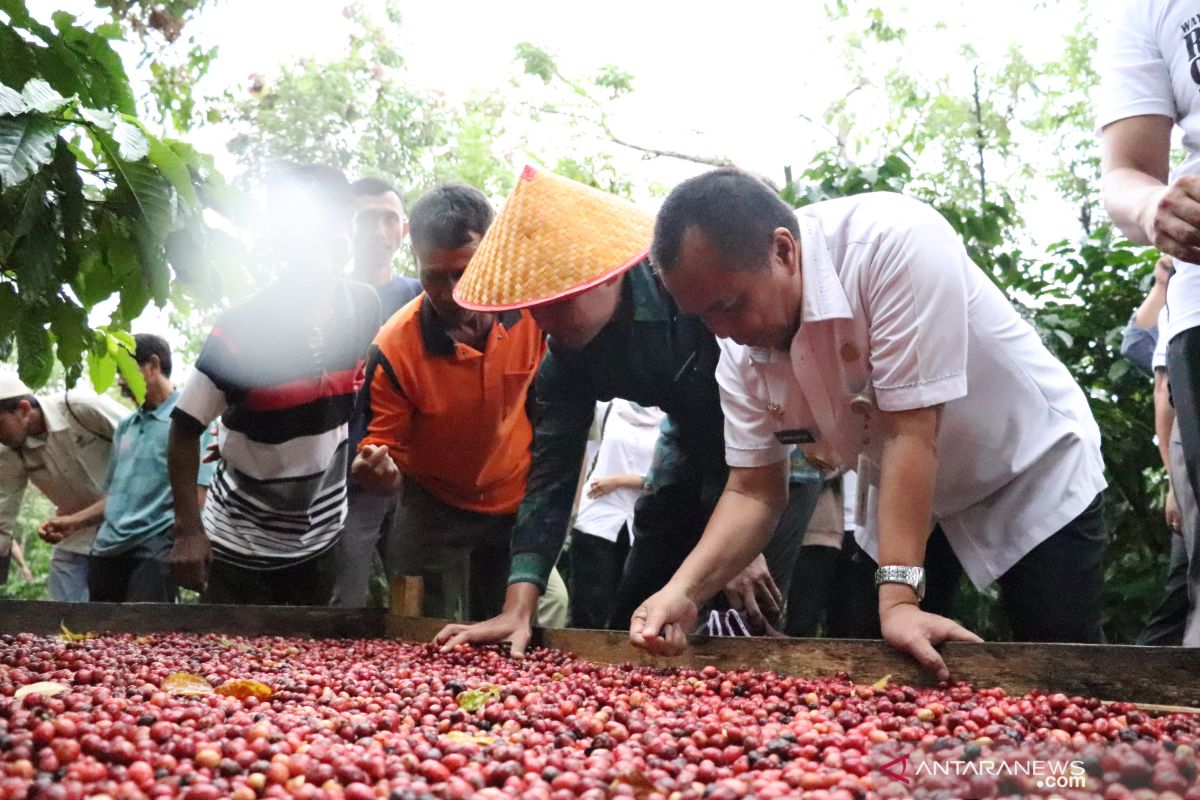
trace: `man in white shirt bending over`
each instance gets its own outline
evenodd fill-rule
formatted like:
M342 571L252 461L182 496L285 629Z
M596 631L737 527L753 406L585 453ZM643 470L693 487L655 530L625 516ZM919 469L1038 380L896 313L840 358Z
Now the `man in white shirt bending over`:
M1100 601L1105 537L1100 493L1105 487L1099 432L1080 388L967 253L951 226L930 207L897 194L871 194L818 203L794 212L755 177L728 168L698 176L676 187L659 211L651 256L681 311L701 316L722 342L717 374L726 420L727 487L699 544L664 589L646 601L633 617L631 640L654 653L681 649L695 609L758 553L786 499L787 457L796 444L818 468L859 466L859 477L873 488L861 546L877 560L878 613L884 638L945 680L949 671L934 647L947 640L978 641L978 637L943 616L922 609L925 547L934 526L940 527L967 576L980 588L997 581L1016 639L1043 641L1098 641L1102 639Z

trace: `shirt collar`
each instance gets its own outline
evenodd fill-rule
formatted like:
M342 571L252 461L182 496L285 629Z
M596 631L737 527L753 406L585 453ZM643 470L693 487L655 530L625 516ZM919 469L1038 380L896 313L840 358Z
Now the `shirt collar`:
M802 288L802 322L853 318L853 313L844 288L834 265L817 220L802 214L797 214L800 232Z
M70 426L67 418L59 404L54 397L44 397L38 398L46 428L46 434L62 432ZM64 400L67 399L64 393Z
M800 236L802 292L801 305L801 331L804 323L853 318L853 313L844 288L831 258L824 236L816 219L797 212L797 218ZM782 352L766 347L750 347L750 357L755 363L768 364L786 356Z
M175 388L167 398L152 410L148 410L143 406L140 410L144 413L162 421L170 421L171 412L179 398L182 390Z
M432 303L428 302L427 297L421 295L419 314L419 327L426 352L433 357L449 358L456 356L456 341L442 328ZM506 310L496 314L496 322L506 330L511 329L521 318L521 310Z
M628 296L632 303L632 316L635 321L655 322L670 321L678 314L676 308L660 279L651 266L648 259L643 259L626 273L628 277Z

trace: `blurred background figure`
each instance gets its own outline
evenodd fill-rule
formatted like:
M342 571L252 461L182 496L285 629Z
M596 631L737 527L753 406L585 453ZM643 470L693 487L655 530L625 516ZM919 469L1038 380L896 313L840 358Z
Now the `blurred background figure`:
M585 467L581 496L572 531L570 550L571 623L573 627L601 629L608 627L615 601L614 587L619 584L632 542L634 507L643 490L664 414L659 409L644 407L629 401L618 398L596 411L600 421L599 442L595 455Z

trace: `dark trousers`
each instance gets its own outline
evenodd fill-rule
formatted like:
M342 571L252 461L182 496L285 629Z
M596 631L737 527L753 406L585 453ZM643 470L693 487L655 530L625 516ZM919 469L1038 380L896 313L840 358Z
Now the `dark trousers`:
M385 564L389 575L420 575L423 580L422 616L435 618L479 621L495 617L503 607L510 561L510 536L515 514L489 515L450 506L435 497L415 481L406 478L395 518L393 535L386 540Z
M714 507L714 503L702 503L699 487L677 484L640 499L634 520L635 532L634 540L616 596L609 628L627 629L635 610L651 595L663 588L698 542ZM785 596L806 529L820 491L820 483L790 485L788 505L764 551L769 570Z
M172 540L164 533L149 538L118 554L110 556L89 555L87 580L90 600L96 602L145 602L172 603L176 601L178 588L171 575L167 558L172 546Z
M1190 607L1188 592L1188 573L1189 563L1187 550L1183 537L1179 535L1172 535L1170 557L1163 595L1134 644L1145 646L1178 646L1182 644Z
M1101 596L1103 587L1103 562L1107 539L1101 494L1079 516L1041 543L999 578L1001 601L1016 641L1103 643ZM921 608L930 613L953 617L953 603L963 571L940 527L935 527L927 545L925 562L927 589ZM876 590L872 586L876 563L856 544L852 559L853 578L851 636L855 638L881 638Z
M1182 442L1187 475L1194 497L1200 498L1200 326L1179 333L1172 337L1168 345L1168 367L1171 397L1176 413L1176 421ZM1180 477L1176 476L1175 481L1181 481Z
M298 564L270 570L250 569L215 560L210 564L208 585L201 597L202 602L214 604L245 605L284 605L309 606L328 605L332 592L334 564L331 549Z
M615 603L614 589L620 582L631 547L628 526L623 526L614 542L576 529L572 531L570 554L570 602L571 626L576 628L603 629L608 627Z
M851 559L855 548L853 532L846 531L841 549L822 545L807 545L802 547L796 562L788 597L784 632L791 637L814 637L820 632L825 638L840 638L848 635L851 602L850 589L856 585L851 579ZM874 600L874 591L868 595Z

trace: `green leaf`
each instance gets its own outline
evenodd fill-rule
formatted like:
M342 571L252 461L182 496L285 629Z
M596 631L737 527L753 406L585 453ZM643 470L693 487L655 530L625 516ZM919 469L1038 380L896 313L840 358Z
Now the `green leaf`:
M116 126L117 120L117 116L115 113L100 109L93 109L82 105L79 109L80 115L85 121L106 131L111 131Z
M112 132L112 136L118 147L120 157L130 162L140 161L148 155L150 143L139 125L124 117L118 117Z
M200 202L194 187L191 174L187 165L172 147L157 138L152 138L149 143L149 160L172 185L183 202L191 209L199 209Z
M115 358L106 353L97 353L93 351L89 351L87 359L90 380L94 390L98 394L105 392L114 384L117 366Z
M140 371L129 349L124 346L116 348L115 357L118 370L139 404L143 402L146 389L144 377Z
M0 84L0 116L13 116L25 113L28 109L19 92L8 86Z
M26 114L21 116L0 118L0 188L15 186L26 180L42 166L49 163L53 157L53 147L57 134L57 127L53 121L39 114Z
M139 215L148 227L150 233L160 241L170 232L173 218L170 187L153 166L145 162L128 161L121 156L119 146L113 137L102 131L91 130L91 135L100 146L106 161L114 170L119 185L128 195L133 207L129 209L131 216Z
M22 319L17 329L16 339L18 356L18 373L21 380L32 389L41 388L48 380L52 372L53 364L52 344L50 335L41 321L26 315Z
M479 712L490 702L498 702L501 694L501 687L497 685L485 685L476 690L469 690L461 693L455 698L461 710L471 713Z
M13 284L8 282L0 282L0 344L5 341L15 332L20 309L20 299Z
M24 87L21 96L23 100L28 107L41 113L48 114L58 110L68 103L67 99L42 79L34 79L27 82Z

